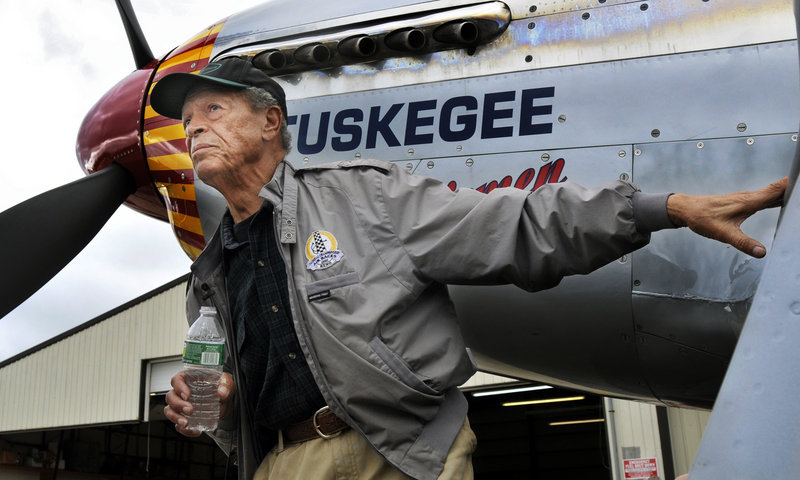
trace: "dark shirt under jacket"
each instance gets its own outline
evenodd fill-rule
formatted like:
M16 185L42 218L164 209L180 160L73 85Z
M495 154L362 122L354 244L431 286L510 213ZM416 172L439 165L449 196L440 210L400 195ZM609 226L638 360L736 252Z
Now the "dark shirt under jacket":
M259 442L265 455L275 437L270 432L311 417L315 411L325 404L299 345L292 320L288 296L288 285L284 263L277 246L273 226L273 206L265 201L262 208L252 216L235 225L229 211L223 216L221 230L225 254L225 269L228 295L231 306L236 347L240 357L240 367L245 383L238 391L245 394L259 429Z

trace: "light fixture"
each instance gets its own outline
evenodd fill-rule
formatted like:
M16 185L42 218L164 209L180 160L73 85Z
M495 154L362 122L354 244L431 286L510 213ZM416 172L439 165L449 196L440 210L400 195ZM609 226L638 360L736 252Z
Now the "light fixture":
M545 399L503 403L502 406L507 407L517 406L534 405L552 403L574 401L584 400L586 396L576 396L572 397L565 397Z
M540 385L538 386L533 386L510 388L495 390L490 390L471 393L473 397L479 397L495 395L507 394L539 390L550 389L554 387L547 385Z
M597 419L577 420L572 421L554 422L549 423L550 426L555 426L570 425L579 424L596 423L600 423L606 420L602 418Z

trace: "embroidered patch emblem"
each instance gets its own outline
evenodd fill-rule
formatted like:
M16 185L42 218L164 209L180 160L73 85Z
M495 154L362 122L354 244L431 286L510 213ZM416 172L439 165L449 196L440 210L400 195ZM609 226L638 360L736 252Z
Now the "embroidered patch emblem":
M308 259L307 268L312 271L325 269L339 262L343 257L343 252L337 250L338 244L337 240L330 232L324 231L314 231L308 239L306 243L305 254Z

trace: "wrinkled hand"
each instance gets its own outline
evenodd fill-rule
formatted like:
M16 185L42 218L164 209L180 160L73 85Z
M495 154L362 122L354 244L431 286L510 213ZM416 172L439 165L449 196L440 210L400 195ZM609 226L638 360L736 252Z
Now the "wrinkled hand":
M176 425L176 430L183 435L190 437L195 437L200 436L202 432L191 430L185 428L188 422L186 417L193 412L193 407L190 401L190 387L186 384L185 371L181 371L171 379L171 385L173 388L166 396L166 401L167 405L164 410L165 416ZM220 419L225 418L232 409L232 402L234 395L234 381L230 374L222 372L217 392L220 398L221 403L220 408Z
M738 192L729 194L700 196L680 194L671 195L667 202L667 212L675 225L687 226L693 231L703 236L727 243L747 254L759 258L765 256L766 248L759 242L743 233L739 227L745 220L758 211L767 208L781 206L788 179L785 178L759 190Z

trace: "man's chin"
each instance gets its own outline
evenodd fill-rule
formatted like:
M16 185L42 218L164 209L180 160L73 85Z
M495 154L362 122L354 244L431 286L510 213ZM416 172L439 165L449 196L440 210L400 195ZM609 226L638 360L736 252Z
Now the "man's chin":
M217 175L217 170L213 166L206 163L200 162L196 162L194 168L196 178L200 179L204 183L210 186L214 187L214 179Z

